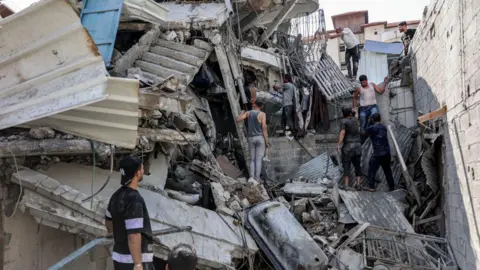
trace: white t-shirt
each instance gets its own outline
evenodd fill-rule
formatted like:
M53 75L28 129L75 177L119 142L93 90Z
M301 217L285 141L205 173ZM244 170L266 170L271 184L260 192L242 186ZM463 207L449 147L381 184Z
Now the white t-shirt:
M345 44L347 48L347 49L351 49L359 44L359 42L357 38L353 32L348 28L344 28L342 32L342 36L341 37Z

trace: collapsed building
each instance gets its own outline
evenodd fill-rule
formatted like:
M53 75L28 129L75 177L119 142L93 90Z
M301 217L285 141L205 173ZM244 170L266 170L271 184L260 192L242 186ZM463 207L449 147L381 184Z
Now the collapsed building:
M398 61L382 71L392 78L386 94L377 97L383 118L389 126L392 150L395 156L392 165L397 191L387 194L383 172L378 171L379 193L369 193L338 188L342 183L342 172L335 145L341 107L351 103L354 86L326 53L325 18L317 0L264 1L176 1L126 0L116 2L43 0L0 21L0 54L3 64L0 70L1 115L0 120L0 149L4 218L2 223L5 269L112 269L103 220L108 199L120 185L117 164L127 154L141 157L146 168L140 191L149 209L155 238L155 258L164 261L170 249L178 243L191 244L197 251L200 269L321 269L328 267L342 269L401 267L428 269L454 269L457 265L439 220L441 210L437 202L442 194L438 171L438 148L442 141L441 136L429 135L418 136L413 110L411 63L406 60ZM272 149L263 171L264 182L247 181L249 154L244 125L234 121L250 101L244 86L256 80L256 98L264 101ZM298 90L294 95L299 109L296 115L304 137L290 142L281 136L281 93L273 91L273 84L282 83L286 73L293 74ZM367 175L372 146L369 140L362 147L362 174ZM376 48L366 46L361 58L387 58ZM366 74L376 82L383 78ZM364 73L370 72L364 64Z

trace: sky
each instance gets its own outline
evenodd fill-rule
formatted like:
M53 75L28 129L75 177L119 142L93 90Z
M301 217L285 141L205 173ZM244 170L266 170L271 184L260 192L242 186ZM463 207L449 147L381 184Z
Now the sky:
M342 13L353 11L368 10L369 14L369 22L383 21L394 22L398 21L419 20L422 18L424 7L429 5L430 0L319 0L320 8L323 8L325 13L325 18L327 26L327 30L333 30L333 24L330 16Z

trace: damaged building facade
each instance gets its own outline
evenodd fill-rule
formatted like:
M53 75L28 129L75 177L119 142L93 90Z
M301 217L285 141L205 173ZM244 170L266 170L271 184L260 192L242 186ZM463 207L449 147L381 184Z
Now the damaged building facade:
M400 46L366 39L359 70L377 84L387 75L390 79L385 94L376 97L389 133L396 190L389 193L383 171L377 171L378 192L372 193L343 188L342 167L336 148L342 106L350 106L355 83L346 79L340 68L327 53L325 19L318 0L206 1L170 1L136 0L110 1L42 0L21 11L8 13L0 22L0 156L3 217L0 228L4 236L0 244L4 248L3 264L5 269L112 269L110 245L103 222L106 206L111 195L119 186L118 162L128 154L141 157L146 168L140 190L150 213L155 240L155 263L164 264L170 248L181 242L195 247L199 260L198 269L370 269L457 269L476 269L470 258L475 259L475 203L464 195L473 192L474 185L460 184L455 188L449 179L474 176L475 161L464 156L474 152L475 143L460 149L454 136L458 126L459 142L467 142L476 118L462 116L475 107L474 71L467 72L470 57L454 58L454 52L469 52L468 17L473 22L474 14L451 21L441 20L457 11L468 13L462 1L435 0L419 27L409 56L391 61L401 53ZM247 181L250 157L244 123L234 120L255 98L264 102L271 148L262 172L263 182ZM297 90L295 94L296 118L299 132L292 142L281 136L282 94L272 86L283 83L284 74L293 75ZM435 58L455 62L463 72L439 75L430 68ZM368 139L362 147L362 186L366 186L372 144ZM465 89L454 105L444 90L449 86ZM431 39L443 58L431 56L424 39ZM448 107L448 115L455 113L451 123L441 119L443 104ZM444 98L438 106L431 103L438 95ZM456 27L466 34L458 41ZM460 160L467 165L448 169ZM441 159L451 151L453 157ZM439 47L449 43L452 49Z

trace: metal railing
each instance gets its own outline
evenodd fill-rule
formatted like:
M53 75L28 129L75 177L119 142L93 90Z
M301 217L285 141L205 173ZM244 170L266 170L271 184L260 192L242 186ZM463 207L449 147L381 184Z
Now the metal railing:
M71 263L77 260L83 255L91 250L97 246L101 246L110 245L114 243L112 235L107 237L99 238L93 240L88 243L70 254L46 270L57 270L62 269ZM191 231L193 227L187 226L189 227L172 228L161 230L156 231L152 232L152 236L158 236L165 235L187 231ZM159 243L157 239L153 237L154 241Z

